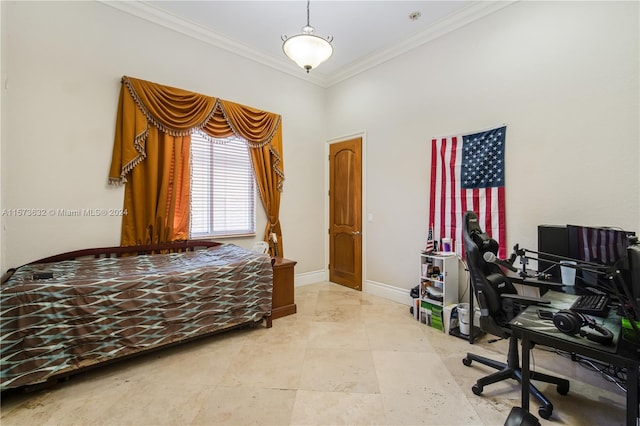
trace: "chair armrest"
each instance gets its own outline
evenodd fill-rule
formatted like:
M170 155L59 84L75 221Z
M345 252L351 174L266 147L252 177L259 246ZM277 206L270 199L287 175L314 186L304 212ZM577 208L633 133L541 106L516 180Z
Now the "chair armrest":
M546 305L552 303L548 300L542 299L535 297L523 296L516 294L500 294L501 298L510 299L517 301L523 304L530 305Z

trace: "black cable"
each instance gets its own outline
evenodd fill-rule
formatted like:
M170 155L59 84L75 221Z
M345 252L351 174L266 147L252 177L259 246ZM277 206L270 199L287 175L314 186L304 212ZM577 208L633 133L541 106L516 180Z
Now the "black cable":
M463 294L459 297L459 300L464 300L464 296L468 293L467 292L470 288L471 283L470 280L470 272L468 268L468 266L464 259L461 258L463 257L458 256L458 258L462 263L467 274L467 285L464 289L464 290Z

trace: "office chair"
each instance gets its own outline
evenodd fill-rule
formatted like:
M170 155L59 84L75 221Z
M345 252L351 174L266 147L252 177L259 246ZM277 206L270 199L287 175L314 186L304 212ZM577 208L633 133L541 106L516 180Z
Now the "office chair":
M473 360L500 371L478 379L472 390L477 396L482 393L484 386L507 379L514 379L521 383L522 375L520 364L517 338L513 335L508 322L528 305L542 302L540 299L518 295L515 287L496 264L486 262L482 255L490 250L494 255L498 253L498 243L483 232L478 223L478 216L473 212L469 211L464 213L463 231L466 259L472 288L480 308L480 328L485 332L501 338L509 338L509 349L506 363L500 362L470 353L461 361L469 367ZM565 396L569 390L568 380L531 371L531 379L557 385L557 392ZM540 401L539 415L546 420L552 415L553 404L532 384L530 388L530 394Z

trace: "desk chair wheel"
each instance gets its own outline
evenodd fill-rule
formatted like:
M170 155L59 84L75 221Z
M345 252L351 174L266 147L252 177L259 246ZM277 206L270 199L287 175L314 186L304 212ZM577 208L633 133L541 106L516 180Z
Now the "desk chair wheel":
M569 383L565 383L567 384L561 384L557 385L557 392L561 395L567 395L569 391Z
M484 387L476 383L472 387L472 391L475 395L479 396L482 392ZM462 359L462 361L465 366L469 366L472 364L472 360L468 357L466 357Z
M479 396L482 394L483 390L483 386L477 385L479 384L474 384L472 387L472 391L475 395Z
M553 406L550 402L549 405L544 405L540 407L539 406L538 413L542 419L549 419L552 413L553 409Z

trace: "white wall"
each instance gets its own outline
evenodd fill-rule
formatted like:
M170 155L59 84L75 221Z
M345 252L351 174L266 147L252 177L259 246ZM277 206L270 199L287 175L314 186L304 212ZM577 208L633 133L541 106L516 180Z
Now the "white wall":
M616 226L640 233L639 115L639 17L638 2L519 2L328 89L328 138L367 129L367 212L373 213L375 221L367 224L365 281L406 290L417 284L419 253L426 240L429 192L430 138L483 129L503 123L507 123L506 174L507 239L510 247L519 242L525 248L537 249L537 224L571 224Z
M4 208L63 209L101 208L121 208L123 201L123 188L108 187L107 180L114 135L115 119L121 76L126 75L226 99L281 114L283 118L283 144L286 181L282 197L281 214L286 255L298 261L296 273L324 270L323 245L323 160L325 133L324 90L309 83L96 2L2 2L4 23L2 27L2 73L8 77L9 90L3 90L2 163L2 195ZM29 261L68 250L119 244L120 217L48 217L4 217L2 271ZM266 219L261 215L258 226L260 240ZM235 241L240 245L251 247L253 239Z

